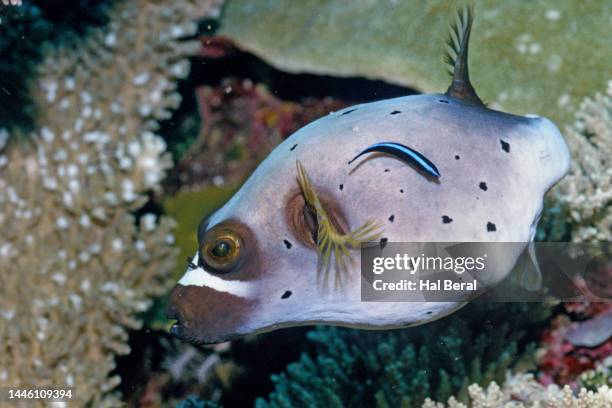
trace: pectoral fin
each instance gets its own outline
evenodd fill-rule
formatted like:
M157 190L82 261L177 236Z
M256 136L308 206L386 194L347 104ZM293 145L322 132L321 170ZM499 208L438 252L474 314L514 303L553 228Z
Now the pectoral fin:
M537 258L535 250L534 242L530 242L519 260L519 284L525 289L529 291L536 291L541 289L543 279L541 270Z

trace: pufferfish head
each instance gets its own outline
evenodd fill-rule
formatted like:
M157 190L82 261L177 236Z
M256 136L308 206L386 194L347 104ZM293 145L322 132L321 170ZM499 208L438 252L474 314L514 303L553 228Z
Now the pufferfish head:
M178 320L171 332L178 337L200 343L214 343L246 334L270 330L281 327L320 322L342 323L348 317L334 315L339 311L347 311L350 303L359 304L358 278L352 256L341 274L336 274L336 262L327 265L328 277L323 270L318 246L321 220L308 203L298 179L295 159L285 158L285 152L281 150L269 157L226 205L202 221L198 229L198 248L185 273L172 292L167 317ZM343 207L341 198L323 186L316 192L318 202L336 232L343 234L351 229L350 218ZM342 278L353 282L342 282Z
M464 304L460 299L450 302L361 302L360 245L370 241L411 242L502 242L527 243L533 240L545 193L567 173L570 154L562 136L552 122L532 115L518 116L489 109L482 103L470 83L467 67L467 45L472 21L471 12L463 11L451 35L453 79L447 93L407 96L354 106L326 116L302 128L285 140L263 161L235 195L224 206L202 221L197 230L199 243L185 273L171 293L167 316L176 321L171 330L175 336L198 343L216 343L244 335L290 326L320 323L372 329L413 326L446 316ZM491 282L502 280L515 264L518 254L510 254L491 277ZM399 154L388 154L392 146Z

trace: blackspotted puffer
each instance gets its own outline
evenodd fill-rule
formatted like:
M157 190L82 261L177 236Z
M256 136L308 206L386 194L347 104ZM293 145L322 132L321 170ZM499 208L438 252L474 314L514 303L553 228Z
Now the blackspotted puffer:
M198 343L215 343L244 335L283 327L308 324L328 324L377 329L421 324L445 316L460 307L463 302L361 302L359 247L362 242L384 239L393 242L517 242L527 244L533 240L545 193L567 173L570 160L568 148L557 127L548 119L534 115L519 116L486 108L470 84L467 55L473 14L463 10L451 32L449 61L453 70L452 82L445 94L425 94L395 98L349 107L312 122L286 139L263 161L235 195L225 205L202 222L197 230L199 246L185 273L172 292L167 316L177 321L170 330L175 336ZM513 254L492 280L502 280L517 259ZM320 274L338 275L344 274L340 285L328 285Z

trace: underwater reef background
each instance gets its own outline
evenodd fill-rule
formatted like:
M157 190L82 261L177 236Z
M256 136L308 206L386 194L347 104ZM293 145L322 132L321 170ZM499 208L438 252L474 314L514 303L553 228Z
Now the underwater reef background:
M449 82L442 61L447 24L457 4L450 1L355 1L135 0L123 1L71 0L25 1L19 6L0 4L0 387L33 384L68 385L76 390L77 406L261 407L495 407L502 406L609 407L612 400L612 304L597 301L487 304L479 301L439 321L416 328L375 332L328 327L286 329L215 346L196 347L169 337L163 311L168 290L184 271L184 260L196 246L195 229L200 219L224 203L275 145L310 121L351 104L420 92L443 92ZM549 193L537 237L541 241L611 241L612 235L612 82L611 3L603 1L484 2L477 2L470 66L475 84L489 106L520 114L534 112L554 119L567 139L573 157L571 173ZM610 294L612 265L600 277Z
M290 72L308 72L341 76L358 76L374 79L381 79L425 92L439 92L448 86L448 78L441 65L443 43L446 37L447 22L457 6L456 2L443 0L423 1L383 1L358 0L349 2L320 0L308 0L297 3L286 0L264 1L235 0L227 2L220 33L233 39L243 48L258 55L275 66ZM475 3L476 15L470 49L470 70L474 86L489 105L519 114L535 112L561 125L569 124L582 99L605 88L611 69L608 56L612 54L612 46L605 33L609 31L612 5L605 1L576 2L569 0L533 2L483 0Z

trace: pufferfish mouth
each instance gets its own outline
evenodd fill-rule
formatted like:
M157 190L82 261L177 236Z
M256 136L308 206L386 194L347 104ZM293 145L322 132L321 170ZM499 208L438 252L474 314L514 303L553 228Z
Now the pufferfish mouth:
M165 316L169 321L175 321L171 325L169 331L170 335L182 341L186 341L195 345L205 345L210 343L201 340L195 337L190 331L190 326L189 322L185 320L178 310L170 304L166 311Z
M171 309L166 311L165 315L168 320L172 320L176 321L171 325L171 327L169 331L171 335L182 340L188 340L185 332L184 327L178 314L175 310Z
M229 340L232 336L226 336L226 337L213 340L203 339L193 335L189 331L189 324L185 323L181 318L175 311L165 313L168 320L172 320L176 321L171 325L169 332L172 336L182 341L185 341L197 346L203 346L217 344Z
M189 341L189 337L191 337L187 335L187 328L184 320L182 314L176 304L174 304L171 300L166 307L165 313L165 317L170 321L174 321L171 325L169 332L172 336L184 341Z
M183 339L182 332L182 327L178 321L173 324L172 325L170 329L170 334L180 339Z

